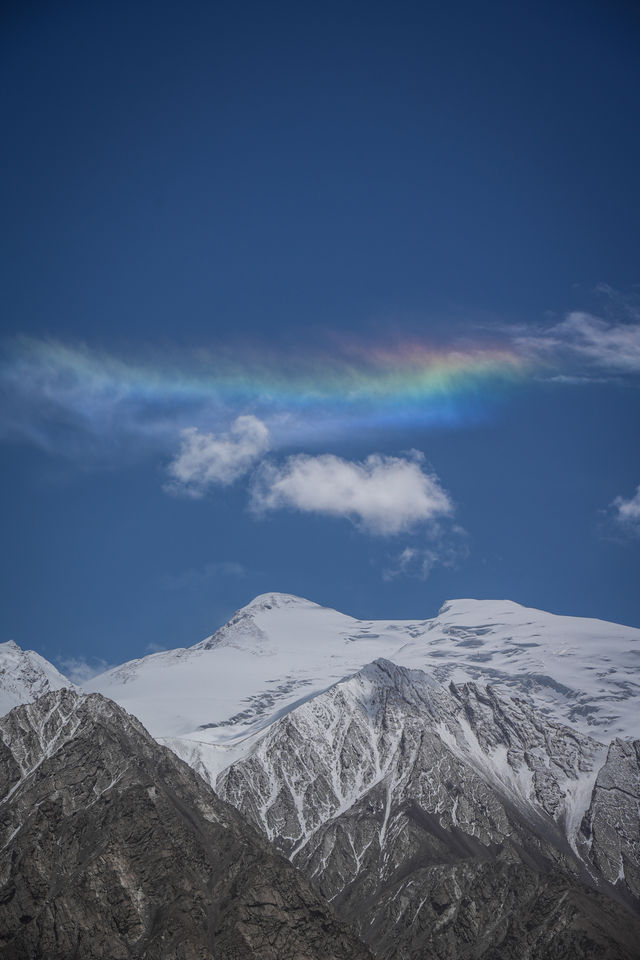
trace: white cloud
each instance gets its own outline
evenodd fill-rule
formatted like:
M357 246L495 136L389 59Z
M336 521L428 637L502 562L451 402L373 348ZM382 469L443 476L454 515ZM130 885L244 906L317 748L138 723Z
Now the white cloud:
M213 485L229 485L249 470L255 462L269 447L269 431L266 425L254 415L242 415L234 421L228 433L219 435L200 432L195 426L183 430L179 455L167 466L170 479L165 486L166 492L200 499Z
M576 312L569 314L566 319L555 328L556 334L565 339L575 351L588 360L606 368L623 372L640 372L640 324L630 323L610 322L586 313Z
M621 496L617 497L610 506L616 523L623 527L626 532L636 536L640 536L640 484L634 495L629 499L625 499Z
M571 312L562 321L552 326L518 335L514 338L515 345L522 353L539 358L549 357L555 359L560 355L587 365L587 367L619 374L640 374L640 323L612 321L584 312ZM578 376L562 375L565 382L575 382L584 381L584 376Z
M361 462L349 461L330 454L320 456L298 455L290 457L282 466L264 464L253 490L253 506L258 511L288 508L310 513L350 518L371 534L392 535L412 529L418 523L428 522L453 513L452 501L435 476L424 471L418 457L400 458L374 454Z

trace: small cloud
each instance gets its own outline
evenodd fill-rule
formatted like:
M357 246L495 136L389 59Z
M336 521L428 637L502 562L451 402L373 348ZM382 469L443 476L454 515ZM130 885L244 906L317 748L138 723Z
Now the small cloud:
M435 566L454 568L469 555L466 531L457 525L447 531L438 528L434 535L434 542L424 547L414 546L407 546L398 554L390 558L389 565L382 572L383 580L389 582L399 578L407 578L427 580Z
M636 490L635 494L630 498L626 499L621 496L616 497L610 506L609 512L618 528L623 530L626 534L635 537L640 537L640 484Z
M162 578L162 587L172 591L195 590L223 578L242 578L246 576L248 571L241 563L234 561L221 561L209 563L200 568L191 568L176 574L165 574Z
M285 508L328 516L349 518L362 529L372 534L388 536L411 530L418 524L432 521L453 514L453 503L435 475L425 472L417 455L403 458L374 454L359 462L346 460L330 454L315 456L301 454L290 457L280 466L265 463L259 473L253 491L253 507L257 512Z
M81 686L93 677L111 669L113 665L104 660L99 658L69 657L58 659L59 668L64 675L75 684Z
M257 459L269 449L269 430L263 422L253 415L242 415L234 421L228 433L217 435L201 432L195 427L190 427L182 431L182 439L179 453L167 468L170 479L164 487L165 491L175 495L200 498L213 486L227 486L249 471Z

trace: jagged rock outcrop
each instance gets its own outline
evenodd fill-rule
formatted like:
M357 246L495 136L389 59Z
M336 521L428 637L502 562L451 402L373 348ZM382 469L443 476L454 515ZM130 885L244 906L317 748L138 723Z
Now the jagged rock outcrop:
M98 694L83 696L63 689L12 711L0 720L0 956L5 960L130 960L246 960L366 960L369 954L336 919L315 890L248 825L236 811L216 798L196 773L165 748L158 745L135 718Z
M606 752L601 744L543 716L523 702L509 700L474 684L443 686L421 672L380 660L296 709L271 726L249 756L231 765L217 780L219 794L242 810L313 882L380 955L393 960L488 958L504 960L636 958L640 926L632 904L615 879L580 854L582 820ZM605 834L603 809L596 811L593 831Z

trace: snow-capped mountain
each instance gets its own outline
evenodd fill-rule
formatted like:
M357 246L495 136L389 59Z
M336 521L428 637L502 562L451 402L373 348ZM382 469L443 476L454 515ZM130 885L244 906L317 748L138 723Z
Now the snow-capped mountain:
M422 668L439 681L491 683L497 691L525 698L546 716L608 742L614 736L627 737L640 734L639 630L601 621L557 616L506 601L457 600L445 604L435 618L418 621L363 621L287 594L265 594L237 612L229 622L210 637L192 647L163 652L132 661L91 680L87 687L115 700L141 719L156 737L161 738L214 780L220 770L248 753L254 739L278 717L380 657L408 667Z
M543 717L539 711L472 683L446 688L426 674L380 660L278 719L244 759L229 766L218 779L216 791L253 821L315 884L359 934L387 957L465 957L634 956L635 945L620 932L633 920L615 905L640 903L638 789L640 742L614 741L610 749L570 728ZM537 913L542 900L550 909Z
M0 716L20 704L32 701L50 691L66 688L77 689L74 684L59 672L51 663L34 651L24 651L13 640L0 644Z
M461 960L482 955L485 960L588 960L592 957L634 960L640 940L640 729L639 630L599 621L556 616L506 601L455 600L444 605L435 618L416 621L361 621L288 594L265 594L237 612L225 626L200 643L130 661L95 678L87 685L125 708L194 769L299 868L358 934L387 960ZM32 700L39 694L39 678L22 680L31 656L11 646L7 686L16 698ZM47 684L70 685L50 664L38 657Z

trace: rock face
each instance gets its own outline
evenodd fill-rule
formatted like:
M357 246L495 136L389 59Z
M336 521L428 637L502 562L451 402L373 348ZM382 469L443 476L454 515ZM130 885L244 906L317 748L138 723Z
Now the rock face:
M66 690L46 694L34 703L13 709L0 722L0 957L15 960L63 960L93 958L163 960L241 960L258 957L267 960L364 960L370 955L336 919L311 886L250 827L236 811L216 798L196 773L150 737L138 721L98 694L83 696Z
M594 740L543 717L523 702L509 700L474 684L442 686L421 671L402 668L381 659L273 723L248 757L233 764L218 778L217 791L251 819L310 879L381 956L394 960L485 958L544 960L548 958L638 958L640 926L636 913L638 847L638 753L622 741L608 751ZM616 799L618 788L625 791L622 807ZM620 862L628 879L621 885Z
M617 739L609 746L606 762L598 773L589 808L582 822L578 839L584 859L593 866L596 875L601 875L618 888L626 891L631 899L640 902L640 741L628 742Z

